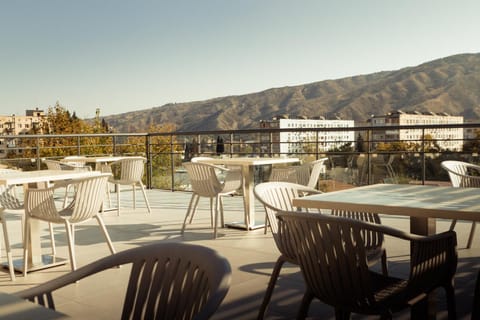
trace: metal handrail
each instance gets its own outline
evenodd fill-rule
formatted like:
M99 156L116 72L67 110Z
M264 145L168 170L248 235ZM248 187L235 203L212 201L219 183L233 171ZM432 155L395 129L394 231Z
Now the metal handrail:
M224 136L225 156L248 156L254 153L258 155L281 156L289 156L275 152L275 147L278 143L274 137L281 132L316 132L314 140L302 142L315 147L304 152L300 152L295 156L312 156L317 159L321 157L340 155L346 156L365 155L368 166L368 183L372 182L371 164L374 154L397 154L401 156L409 155L413 152L406 150L382 151L377 150L375 146L383 142L393 142L389 140L373 140L373 132L384 130L422 130L422 138L412 142L418 144L419 149L414 152L419 157L422 170L420 178L421 182L425 184L427 155L431 153L426 148L426 132L433 129L440 129L459 128L480 130L480 123L465 123L463 124L432 125L372 126L365 126L342 128L301 128L283 129L273 128L229 130L188 131L176 132L130 133L72 134L26 135L6 135L0 136L0 141L21 141L27 139L35 142L28 145L16 144L13 148L3 148L19 155L8 159L0 159L0 162L26 160L30 161L35 169L40 169L44 149L61 148L65 149L66 147L44 146L41 142L46 139L60 139L75 138L75 145L68 146L71 150L71 154L81 155L87 146L82 144L83 138L110 138L110 142L104 144L103 148L109 148L111 154L118 155L124 146L121 140L134 137L143 139L142 147L138 147L137 153L142 153L147 159L146 182L147 188L152 188L154 184L153 173L155 169L154 164L156 157L165 156L169 158L165 164L170 171L169 175L171 182L170 189L175 191L175 171L180 158L185 155L184 143L195 141L198 153L210 155L216 155L212 147L216 136ZM361 152L354 150L343 151L339 150L323 151L319 148L322 133L334 131L355 131L355 138L359 132L366 137L367 149ZM468 156L475 157L479 155L470 150L448 151L443 150L436 153L443 155L447 154L453 157ZM22 158L22 153L34 149L35 157ZM257 150L252 151L247 148L253 149L260 144L266 146L265 151ZM474 142L478 140L476 136L469 138L462 138L463 142ZM154 142L155 138L165 139L160 143ZM355 145L356 141L339 141ZM163 148L159 154L154 148ZM245 141L246 137L252 137L251 141ZM207 139L207 144L203 143L203 139Z

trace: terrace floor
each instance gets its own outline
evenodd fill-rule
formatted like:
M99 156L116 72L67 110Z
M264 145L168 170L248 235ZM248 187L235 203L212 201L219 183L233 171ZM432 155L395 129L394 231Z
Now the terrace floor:
M193 224L188 226L184 235L179 234L191 193L154 190L147 190L153 213L148 214L139 192L137 196L137 210L131 209L131 192L124 190L122 194L123 204L121 215L117 217L116 212L106 212L104 219L117 251L126 249L157 241L187 242L211 247L226 257L232 266L232 286L213 319L255 319L274 264L279 254L271 235L265 235L263 229L248 231L227 228L219 230L219 237L213 241L209 220L208 200L202 198ZM129 267L110 270L83 280L78 283L58 291L55 297L58 310L76 319L119 319L121 312L123 291L127 282ZM470 223L461 221L457 225L459 262L455 281L458 319L470 319L471 307L476 274L480 266L480 246L478 233L471 249L465 249ZM277 283L266 317L268 319L290 319L294 318L304 290L304 284L298 267L286 264ZM76 252L78 267L108 254L108 249L96 224L92 221L76 227ZM26 279L19 274L15 282L10 281L8 272L0 269L0 291L12 293L39 284L69 271L69 265L29 273ZM405 276L408 272L408 247L406 243L386 238L386 244L390 273ZM8 215L8 227L15 258L22 257L20 217L12 213ZM241 196L225 198L225 221L239 221L243 217ZM310 318L315 319L334 319L333 309L315 300L310 309ZM63 226L55 226L58 255L68 257L67 245ZM408 231L409 221L404 217L382 216L384 224ZM437 299L438 319L446 318L444 295L442 290L438 290ZM48 231L46 223L42 235L42 245L45 251L49 251ZM450 221L438 221L437 230L442 231L448 229ZM257 202L257 219L261 221L264 217L263 209ZM396 314L395 319L409 319L409 312ZM353 319L365 318L357 315Z

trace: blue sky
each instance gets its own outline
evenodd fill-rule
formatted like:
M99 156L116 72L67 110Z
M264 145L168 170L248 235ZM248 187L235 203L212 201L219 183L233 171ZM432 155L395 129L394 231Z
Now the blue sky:
M412 66L454 54L480 52L480 0L405 0L401 1L377 0L286 1L282 0L174 0L170 1L120 0L0 0L0 114L24 114L25 110L37 107L46 109L57 101L81 117L93 117L98 106L103 116L159 106L171 102L183 102L256 92L275 87L282 87Z

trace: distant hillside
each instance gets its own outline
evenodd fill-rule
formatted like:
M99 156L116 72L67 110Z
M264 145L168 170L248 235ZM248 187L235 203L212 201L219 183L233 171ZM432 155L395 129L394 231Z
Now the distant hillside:
M363 122L372 114L384 114L395 110L445 112L454 115L463 115L466 120L478 120L480 116L480 53L456 55L428 62L415 67L409 67L394 71L388 71L333 80L328 80L302 85L269 89L261 92L236 96L230 96L201 101L170 104L149 109L104 117L105 121L118 132L143 132L152 124L174 123L179 131L238 129L257 128L260 120L266 120L281 114L330 117L339 116L344 119L353 119L358 122Z

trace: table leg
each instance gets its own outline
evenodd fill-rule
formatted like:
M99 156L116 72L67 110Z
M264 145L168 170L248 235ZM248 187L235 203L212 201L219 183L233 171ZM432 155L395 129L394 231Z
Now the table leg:
M239 228L249 230L263 228L265 224L257 225L255 223L255 199L253 190L254 188L254 165L242 165L243 185L242 189L243 191L243 197L245 214L244 217L244 222L240 223L229 223L225 225L234 228Z
M248 231L251 228L255 221L255 217L254 196L253 192L254 176L254 166L242 166L242 172L244 181L243 186L244 205L245 211L245 223Z
M411 319L436 319L436 308L435 297L432 292L424 301L418 303L411 308ZM428 218L410 217L410 232L415 234L422 235L432 235L436 233L436 218Z

